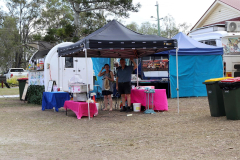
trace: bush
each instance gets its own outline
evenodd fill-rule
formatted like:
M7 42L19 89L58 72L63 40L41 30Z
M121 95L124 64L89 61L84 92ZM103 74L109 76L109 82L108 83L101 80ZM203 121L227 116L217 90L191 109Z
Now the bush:
M7 83L12 86L14 86L12 85L18 86L19 84L17 80L17 79L20 78L15 76L9 79L7 79Z
M27 95L27 99L28 103L34 104L38 104L41 105L42 103L42 97L44 90L45 92L45 88L44 86L36 85L30 85L28 88Z

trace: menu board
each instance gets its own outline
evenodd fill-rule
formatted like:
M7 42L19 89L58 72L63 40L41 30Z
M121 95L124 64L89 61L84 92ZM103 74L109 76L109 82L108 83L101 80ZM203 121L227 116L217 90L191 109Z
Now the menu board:
M29 85L44 85L44 71L37 71L35 72L29 72Z

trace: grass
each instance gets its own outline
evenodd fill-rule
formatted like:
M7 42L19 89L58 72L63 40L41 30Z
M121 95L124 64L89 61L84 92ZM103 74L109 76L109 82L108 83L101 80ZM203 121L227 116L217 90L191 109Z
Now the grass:
M17 87L12 88L8 89L10 88L0 88L0 95L18 95L19 93L19 88Z

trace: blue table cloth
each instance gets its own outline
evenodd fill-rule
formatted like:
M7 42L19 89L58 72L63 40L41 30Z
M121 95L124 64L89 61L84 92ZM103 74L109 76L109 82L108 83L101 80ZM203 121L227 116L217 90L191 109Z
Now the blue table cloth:
M55 107L55 111L59 112L58 111L58 109L64 106L64 102L67 100L70 100L70 96L69 93L65 92L43 92L42 103L42 110L44 111L46 109L53 109L53 107Z

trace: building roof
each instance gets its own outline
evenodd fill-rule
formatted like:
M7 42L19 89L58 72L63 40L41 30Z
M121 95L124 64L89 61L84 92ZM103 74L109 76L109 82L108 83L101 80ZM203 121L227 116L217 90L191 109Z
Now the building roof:
M240 11L240 0L218 0L236 9Z
M203 15L192 28L191 30L195 29L196 26L204 19L207 14L209 14L211 9L213 9L216 4L222 3L235 9L239 11L240 11L240 0L215 0L213 3L207 10ZM237 16L236 18L238 18ZM218 25L218 22L217 23Z

